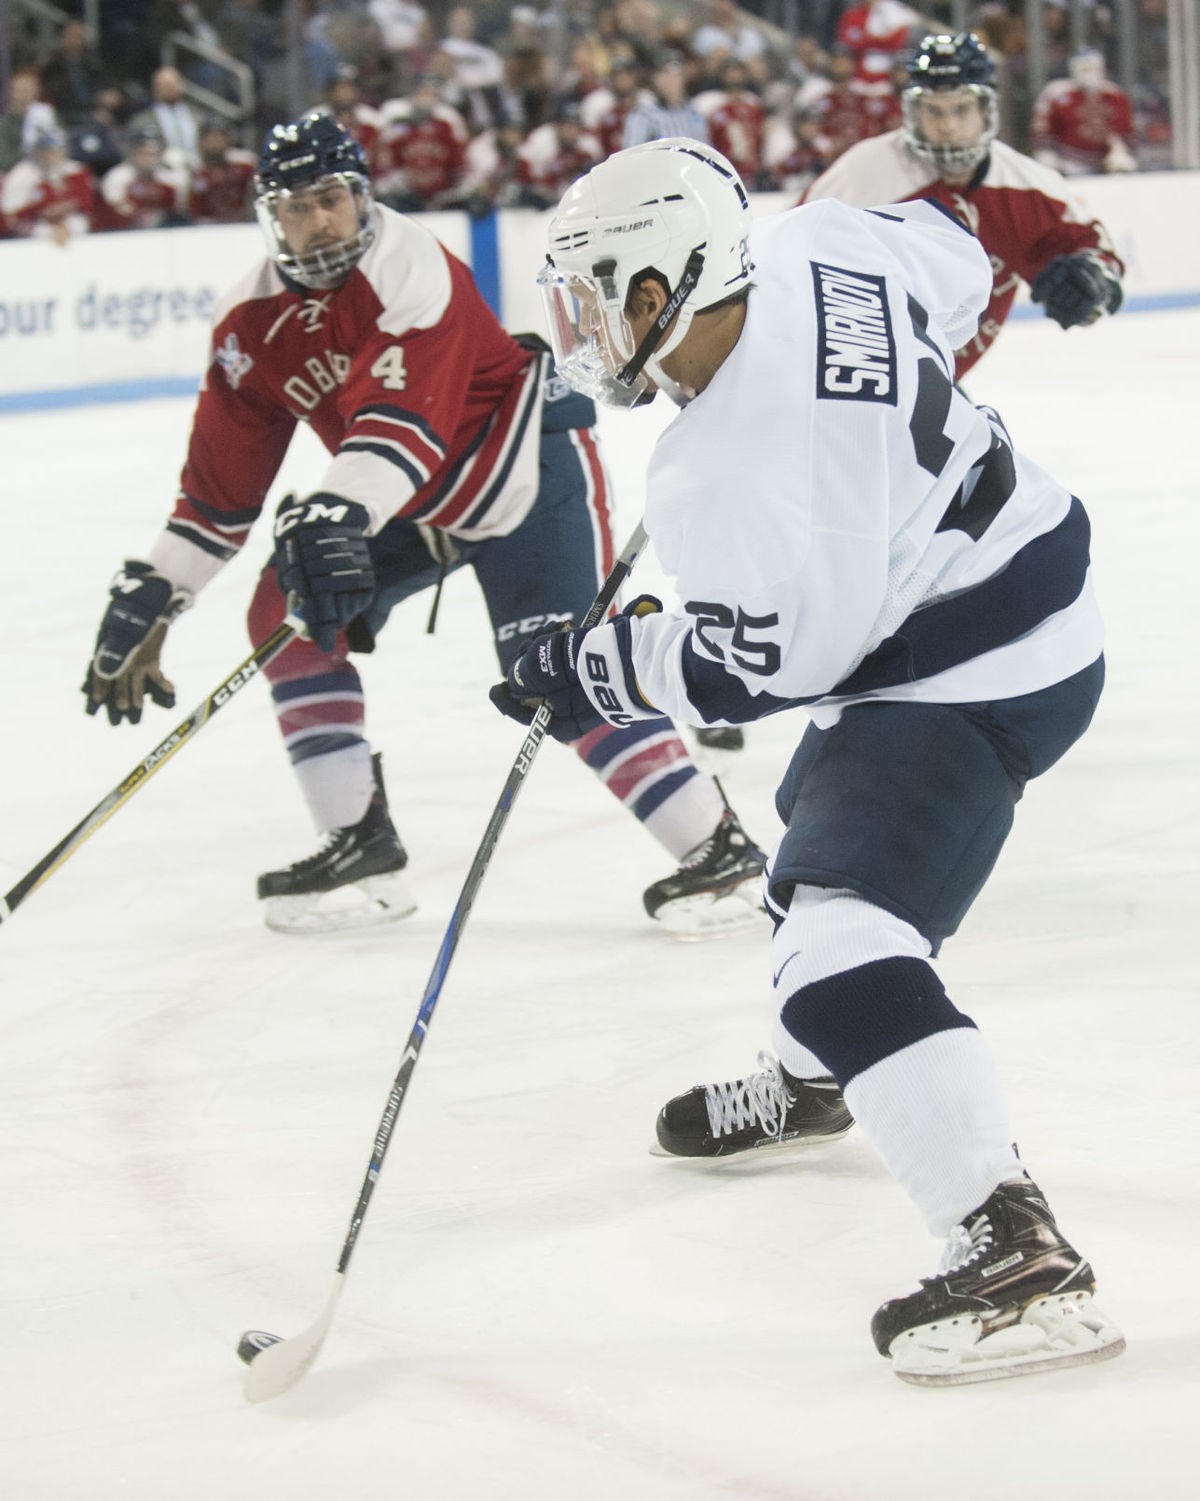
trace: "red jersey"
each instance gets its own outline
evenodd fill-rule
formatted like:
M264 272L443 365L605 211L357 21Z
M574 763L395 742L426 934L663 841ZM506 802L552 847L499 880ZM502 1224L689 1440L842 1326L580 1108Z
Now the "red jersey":
M506 534L519 524L537 496L543 362L503 331L466 270L421 224L380 207L377 238L345 284L329 292L312 291L285 282L272 261L264 259L219 305L214 323L211 361L202 383L175 510L151 558L182 586L198 590L242 546L278 472L298 422L307 422L333 457L316 488L365 505L374 534L396 515L473 539Z
M138 173L130 163L120 163L105 174L101 184L102 197L112 212L106 216L106 228L151 228L160 227L182 216L185 204L186 180L183 174L161 167L148 176Z
M1036 151L1053 153L1060 170L1073 173L1103 172L1115 141L1127 149L1133 138L1134 125L1131 100L1116 84L1106 81L1093 89L1085 89L1065 79L1047 84L1037 99L1031 123L1031 140Z
M831 89L817 98L810 107L811 116L818 122L821 134L830 144L831 159L861 141L899 127L902 115L900 101L890 88L865 84L856 79Z
M96 197L93 176L86 166L67 160L60 170L48 177L30 158L17 162L4 179L0 195L0 219L10 234L23 237L48 233L52 225L65 222L72 233L86 232L91 226Z
M240 222L252 218L251 205L252 186L256 171L256 160L250 152L230 148L220 162L204 162L191 173L188 195L188 214L195 223L219 223Z
M382 127L374 152L374 173L377 191L382 195L392 192L409 192L428 203L458 187L465 167L466 130L456 112L443 108L422 119L414 119L402 114L394 117Z
M836 41L853 52L856 63L856 77L863 82L874 83L887 81L896 62L906 58L910 49L910 38L914 29L920 22L918 14L897 0L869 0L869 3L852 7L841 14L836 31Z
M752 93L723 94L711 109L705 112L709 127L711 144L730 160L747 185L752 187L763 170L763 151L766 115L761 102Z
M932 169L910 153L899 130L859 144L840 158L807 189L803 202L830 197L861 208L925 197L950 209L976 236L991 259L994 289L977 334L956 354L956 378L961 378L991 346L1008 315L1022 280L1029 284L1054 257L1085 251L1097 252L1119 276L1125 271L1102 224L1088 213L1061 175L998 141L992 143L987 161L967 186L953 187L932 176Z

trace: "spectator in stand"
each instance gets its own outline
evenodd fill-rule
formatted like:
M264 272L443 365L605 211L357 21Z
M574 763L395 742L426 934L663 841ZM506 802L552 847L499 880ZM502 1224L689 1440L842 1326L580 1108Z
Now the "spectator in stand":
M446 20L446 34L438 44L435 62L445 62L446 86L443 90L443 98L459 111L472 135L495 126L505 115L501 92L504 75L503 62L497 50L476 40L476 15L472 5L456 5L449 10Z
M653 140L674 137L688 137L707 143L709 139L707 122L687 96L685 62L680 54L672 52L662 58L653 76L653 102L639 102L627 115L622 145L627 148Z
M368 11L379 27L384 49L392 59L394 75L399 82L406 83L425 70L434 40L433 30L424 7L413 0L368 0Z
M325 91L349 72L361 86L366 72L376 68L384 50L380 28L367 9L366 0L318 0L311 10L303 33L310 54L317 53L334 63L333 70L323 69Z
M522 46L506 54L504 62L505 82L503 91L506 115L521 124L524 133L553 117L554 107L554 85L550 58L540 46Z
M603 158L603 150L598 139L584 130L578 105L568 100L559 105L558 117L554 122L541 125L531 132L519 148L519 181L522 190L521 201L524 205L542 209L555 206L571 183L587 172Z
M117 87L105 87L96 93L89 114L72 129L69 135L68 153L71 159L87 166L97 180L124 158L122 122L127 114L127 103L124 93Z
M1044 87L1035 104L1031 127L1034 158L1067 176L1133 171L1137 170L1132 101L1118 85L1106 79L1104 59L1098 51L1082 51L1070 60L1070 78L1053 80Z
M4 178L0 194L0 214L7 232L15 236L52 240L62 247L73 237L89 232L96 197L94 180L87 167L71 161L67 155L65 134L55 125L36 134L27 156L16 163Z
M105 174L100 186L105 210L103 227L115 229L146 229L175 227L186 223L187 174L180 169L166 166L163 139L154 129L144 126L131 128L128 136L125 160Z
M619 38L634 55L640 68L648 72L654 68L666 49L662 17L654 0L618 0L614 7L615 25L615 39Z
M746 62L730 54L720 69L720 89L698 97L694 103L707 120L710 143L731 162L750 191L763 189L766 114L761 99L752 87Z
M830 144L821 131L820 122L814 111L797 102L790 120L772 122L768 129L764 154L766 171L772 187L796 195L802 195L828 166L830 159Z
M329 86L326 96L326 110L357 140L369 162L373 159L380 132L380 112L363 102L355 69L345 66Z
M581 118L589 132L598 139L604 158L622 148L626 119L637 103L653 104L653 96L639 87L638 71L631 53L618 51L613 54L606 86L589 95L581 106Z
M995 139L998 114L994 64L976 37L963 33L953 36L926 36L910 61L902 129L862 142L843 155L806 191L805 202L828 197L861 208L925 197L956 216L972 231L989 256L993 270L993 292L976 333L956 351L956 379L964 377L998 336L1022 281L1029 283L1032 297L1063 329L1090 324L1121 307L1123 267L1102 224L1091 215L1060 174Z
M867 83L857 76L854 54L843 44L838 43L831 49L828 60L829 88L810 101L810 107L828 146L831 161L858 142L898 127L901 113L899 101L887 83Z
M253 219L253 187L256 170L256 159L252 153L235 146L229 127L221 119L213 118L202 123L198 143L201 163L190 176L187 198L187 215L194 224L246 222Z
M724 59L735 58L747 65L764 58L767 48L763 34L743 21L733 0L710 0L708 21L697 29L691 42L691 49L697 57L707 60L711 59L718 69Z
M520 126L510 121L504 121L472 138L466 146L464 171L459 190L458 205L476 218L483 218L500 208L518 206L522 203L521 164L518 154L523 138Z
M148 108L134 115L129 124L130 136L155 133L162 144L163 162L175 172L185 171L199 163L198 145L199 125L198 117L184 97L184 79L178 69L165 65L156 70L151 79L152 103Z
M407 214L442 207L454 201L460 193L465 169L465 149L468 136L463 118L440 98L439 79L429 73L417 77L410 96L386 102L381 109L381 126L374 169L376 196L387 205Z
M91 113L96 96L106 83L106 72L98 51L93 47L86 23L79 19L68 19L64 24L57 47L41 68L41 85L43 97L54 109L61 124L68 130L83 122Z
M0 174L6 173L19 161L30 154L35 137L57 128L57 120L52 106L40 100L41 84L40 76L35 69L22 69L12 73L9 82L7 105L0 117Z
M836 31L837 42L850 49L856 64L855 76L865 84L887 84L894 60L907 56L921 23L918 13L898 0L867 0L867 3L850 7L841 14Z
M588 123L587 100L601 98L605 95L607 82L604 65L605 54L595 37L587 36L576 41L572 47L570 65L558 84L558 100L578 104L583 112L582 118ZM607 66L610 72L612 64L610 59Z

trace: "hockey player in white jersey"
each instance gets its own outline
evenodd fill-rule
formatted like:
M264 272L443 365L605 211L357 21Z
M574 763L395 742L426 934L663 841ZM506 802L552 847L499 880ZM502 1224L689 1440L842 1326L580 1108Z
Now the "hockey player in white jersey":
M1026 780L1045 772L1087 728L1103 685L1102 628L1090 581L1088 517L1078 499L1014 449L999 416L955 390L952 362L990 298L989 258L959 222L927 203L866 212L829 200L750 224L745 189L723 156L695 142L674 138L616 154L573 185L558 206L542 281L559 373L574 387L612 405L635 405L665 390L683 409L657 443L648 471L646 527L683 603L668 612L646 597L604 626L540 636L513 665L492 698L516 718L544 697L563 737L666 713L692 725L737 724L802 705L811 717L776 797L785 832L766 879L773 919L774 1049L747 1078L688 1090L659 1114L659 1150L672 1156L707 1157L837 1137L857 1120L936 1235L949 1237L940 1268L912 1294L883 1304L871 1323L876 1346L905 1378L934 1384L978 1380L1117 1355L1124 1338L1092 1302L1093 1271L1067 1241L1017 1155L991 1053L971 1020L951 1003L931 963L982 887L1003 845Z

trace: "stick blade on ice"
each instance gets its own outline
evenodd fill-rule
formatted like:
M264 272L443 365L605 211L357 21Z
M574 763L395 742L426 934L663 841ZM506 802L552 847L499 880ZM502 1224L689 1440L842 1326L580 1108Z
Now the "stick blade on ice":
M253 1359L245 1376L244 1393L246 1400L255 1403L272 1399L285 1393L299 1382L317 1359L331 1324L344 1281L344 1273L337 1272L333 1287L322 1314L314 1324L300 1334L280 1341L262 1350Z

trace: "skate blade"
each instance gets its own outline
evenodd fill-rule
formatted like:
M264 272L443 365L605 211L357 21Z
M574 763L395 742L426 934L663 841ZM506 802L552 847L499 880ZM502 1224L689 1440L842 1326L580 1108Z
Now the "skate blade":
M362 879L329 892L290 896L277 896L266 899L265 924L274 932L305 935L354 930L395 922L415 912L417 903L403 872L393 872Z
M958 1385L1000 1379L1116 1358L1125 1348L1125 1338L1119 1329L1093 1304L1090 1292L1081 1291L1040 1298L1026 1307L1019 1322L984 1338L981 1320L971 1316L939 1321L904 1333L893 1342L890 1352L896 1376L916 1385Z
M772 1159L785 1159L840 1140L849 1134L855 1124L851 1122L843 1128L823 1134L814 1134L790 1137L782 1141L770 1140L737 1151L714 1154L686 1154L668 1151L657 1139L649 1146L650 1155L677 1162L698 1163L707 1166L722 1166L752 1162L760 1165L766 1156Z
M761 926L766 913L761 894L761 877L755 877L721 896L708 893L679 898L663 905L655 914L655 919L672 937L685 942L702 941Z

